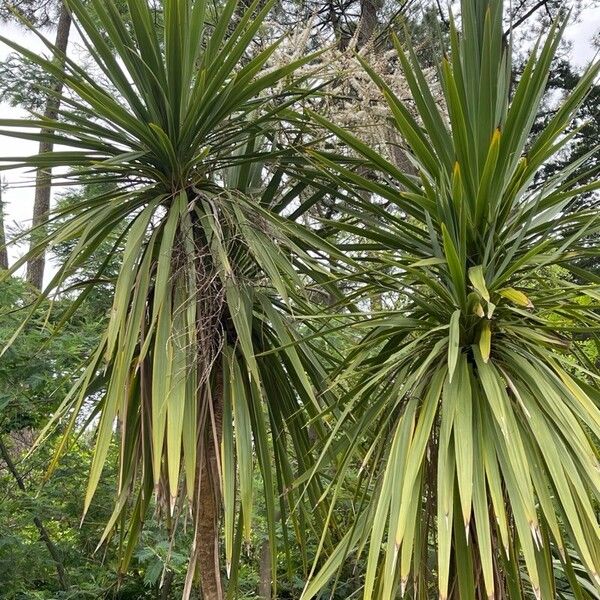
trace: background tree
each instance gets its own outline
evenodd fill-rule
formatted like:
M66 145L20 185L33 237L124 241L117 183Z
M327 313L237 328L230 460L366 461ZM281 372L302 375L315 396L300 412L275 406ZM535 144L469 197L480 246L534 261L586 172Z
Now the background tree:
M23 469L22 457L30 450L36 431L45 424L69 388L72 374L81 362L81 353L89 350L97 340L97 320L82 312L79 319L57 335L51 333L60 325L61 313L70 309L70 303L67 299L55 313L56 320L47 321L48 306L40 306L17 341L5 352L0 363L0 468L7 472L2 481L11 483L3 487L4 499L14 507L14 497L10 490L11 484L16 496L27 500L26 508L20 514L25 527L34 525L44 546L51 566L57 572L52 584L58 583L58 589L67 590L69 586L68 574L64 562L64 549L57 543L55 533L46 523L45 512L35 500L35 489L30 489L29 469ZM20 315L27 297L27 286L19 279L4 281L0 287L1 308L0 315L0 340L3 345L7 343L19 325Z
M4 1L0 3L0 20L17 20L36 28L45 27L56 22L55 57L58 66L62 68L67 49L71 23L71 16L66 4L60 1L56 4L50 1L24 0L16 3ZM49 216L51 193L51 174L48 170L38 169L36 177L32 222L32 231L30 247L34 248L40 239L44 238L45 224ZM44 117L54 121L58 116L62 86L62 81L59 69L50 79L49 85L43 89ZM39 253L27 265L27 280L35 287L41 290L43 284L45 257L44 253ZM9 99L13 102L25 99L22 88L9 79L9 87L14 93L8 92ZM51 152L53 148L53 142L48 139L39 143L39 154ZM9 57L9 65L3 65L4 76L14 70L15 65L10 66L10 61L20 63L17 57ZM39 95L35 94L35 102L39 102ZM52 129L41 133L53 134ZM28 99L25 104L30 104L33 99ZM3 89L2 96L6 96L7 92ZM43 82L37 81L37 87ZM16 81L23 80L20 76Z
M38 244L39 240L44 238L45 224L49 218L51 194L51 171L46 168L37 169L32 219L32 232L30 244L30 248L34 249ZM57 63L62 70L66 54L71 24L71 16L66 4L61 3L54 46ZM53 120L57 119L60 107L60 97L63 83L59 72L55 77L55 82L48 95L44 112L44 119ZM27 281L41 291L43 285L45 262L45 253L37 253L27 265ZM53 144L50 137L40 142L38 151L40 155L53 151ZM53 130L44 130L42 134L52 135Z

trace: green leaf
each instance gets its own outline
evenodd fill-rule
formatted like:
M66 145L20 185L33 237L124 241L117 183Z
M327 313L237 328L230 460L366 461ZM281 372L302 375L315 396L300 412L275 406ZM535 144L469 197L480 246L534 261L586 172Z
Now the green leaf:
M461 313L460 309L458 309L452 313L449 329L449 340L448 361L449 381L452 381L458 358L460 349L460 319Z

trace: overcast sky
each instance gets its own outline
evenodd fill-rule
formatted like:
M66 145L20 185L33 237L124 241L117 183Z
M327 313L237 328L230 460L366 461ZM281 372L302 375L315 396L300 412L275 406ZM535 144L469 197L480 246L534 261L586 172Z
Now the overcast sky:
M32 175L21 170L8 172L3 175L9 187L3 194L3 199L5 203L5 220L8 226L16 224L27 225L31 218L33 200ZM572 25L567 29L567 37L572 43L572 59L578 65L583 67L594 57L595 50L591 42L593 38L600 30L600 9L585 9L582 14L581 21ZM47 50L37 37L12 24L0 24L0 30L3 36L15 40L33 50L42 52ZM5 156L26 156L36 153L37 143L12 138L0 137L0 155ZM26 115L25 111L0 103L0 115L4 118L17 118ZM10 52L10 48L0 41L0 60L4 60ZM12 261L18 253L13 249L10 253Z

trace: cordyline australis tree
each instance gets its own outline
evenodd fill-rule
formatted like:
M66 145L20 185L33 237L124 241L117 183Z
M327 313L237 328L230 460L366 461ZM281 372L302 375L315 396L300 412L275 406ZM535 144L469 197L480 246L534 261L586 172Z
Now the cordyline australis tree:
M395 44L418 116L364 63L388 102L393 122L406 143L419 175L408 177L347 131L314 116L365 160L366 170L380 175L371 180L333 161L325 152L313 157L352 192L364 189L389 201L396 213L364 202L360 222L340 226L381 250L366 289L395 293L403 299L400 310L371 318L372 329L347 358L347 381L353 382L343 398L343 413L336 426L342 466L331 491L342 485L347 467L361 460L362 489L355 526L308 584L303 597L312 598L351 553L366 554L364 599L388 600L406 592L412 598L429 598L437 586L440 598L596 598L600 584L600 542L597 512L600 484L598 453L600 418L597 371L577 341L582 335L596 337L600 327L598 278L574 266L576 259L599 254L585 239L599 231L600 214L570 205L579 194L599 188L599 181L583 186L572 175L590 155L533 186L536 170L568 144L572 134L563 135L598 72L598 64L589 68L540 134L529 135L566 19L555 22L534 49L516 85L511 80L511 47L503 35L501 0L464 0L461 13L462 33L452 24L450 54L439 66L445 109L436 104L411 49ZM567 591L556 585L556 577L566 583ZM573 556L582 564L575 570Z
M74 249L42 294L47 295L68 285L69 278L100 244L116 235L115 247L125 246L107 330L86 369L54 419L66 421L61 453L81 414L88 422L99 418L85 510L93 498L118 420L121 460L118 498L103 540L118 522L124 537L121 569L126 570L154 490L170 519L190 510L196 535L185 590L188 597L195 572L199 572L204 599L223 598L219 561L220 513L224 506L225 558L235 577L242 538L249 535L252 515L253 455L262 473L272 554L277 553L276 514L287 523L286 498L298 473L308 468L310 442L306 422L320 411L314 391L322 387L324 370L308 344L297 345L285 313L307 304L298 291L311 279L324 277L317 258L323 243L281 213L297 198L302 186L286 189L282 167L271 167L268 184L264 184L265 164L285 157L277 142L280 123L288 107L305 93L288 80L296 68L311 61L311 55L283 67L264 68L276 49L277 43L251 57L245 52L271 7L257 0L231 22L238 3L230 0L215 15L206 1L165 0L162 6L164 27L157 27L147 0L127 0L129 24L111 0L68 0L74 23L104 79L102 84L66 56L63 69L5 38L1 40L54 76L65 78L58 119L2 120L3 135L51 141L65 149L26 158L2 159L11 166L68 167L73 185L112 181L110 191L69 206L58 215L65 224L45 237L11 272L52 244L76 240ZM103 384L107 390L97 405L85 409L87 392ZM80 292L74 310L103 277L103 266ZM299 539L308 528L301 510L294 512ZM294 216L302 216L304 205L296 203ZM288 123L286 134L294 135L294 123ZM318 496L303 495L315 504ZM318 420L311 429L318 436Z

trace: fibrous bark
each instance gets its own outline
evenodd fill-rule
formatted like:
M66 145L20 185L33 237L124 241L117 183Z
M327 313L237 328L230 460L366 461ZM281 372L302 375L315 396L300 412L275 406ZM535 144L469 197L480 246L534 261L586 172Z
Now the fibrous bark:
M200 579L203 600L223 600L223 595L220 569L219 546L219 527L221 508L219 474L218 464L222 430L223 412L223 375L221 370L218 366L214 371L214 378L211 396L208 403L206 426L204 430L206 435L200 462L200 472L199 493L197 505L198 515L196 537L196 551L197 567Z
M3 203L2 198L3 187L0 181L0 269L9 269L7 248L6 247L6 235L4 221L4 207Z
M271 600L272 584L272 567L270 542L268 538L263 541L261 548L259 571L259 579L258 596L263 600Z
M370 42L376 30L379 21L378 16L378 12L382 6L382 0L361 0L360 6L361 8L361 13L359 27L357 34L357 47L360 48Z

